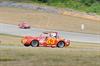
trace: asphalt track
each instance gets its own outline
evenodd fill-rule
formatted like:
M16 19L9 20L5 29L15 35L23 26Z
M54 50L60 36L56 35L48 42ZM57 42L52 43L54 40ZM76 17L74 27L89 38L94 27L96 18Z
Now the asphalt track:
M42 32L49 31L54 31L56 30L51 30L39 29L35 28L27 29L21 29L17 27L19 26L13 25L12 25L0 23L0 33L13 35L22 36L27 36L25 35L34 36L39 36ZM100 35L86 34L82 33L68 32L60 31L56 31L60 33L59 34L63 37L72 41L83 42L95 43L99 43L100 45Z

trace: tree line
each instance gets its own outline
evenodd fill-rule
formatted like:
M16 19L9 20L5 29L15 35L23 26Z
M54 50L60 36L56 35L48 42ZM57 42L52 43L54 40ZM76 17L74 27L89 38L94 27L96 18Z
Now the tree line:
M62 8L68 8L76 10L88 12L92 12L95 13L100 14L100 0L0 0L1 1L8 1L21 2L25 2L29 3L27 2L35 3L42 4L42 3L47 5L57 7L62 7L60 8L64 7Z
M31 0L34 1L38 1L44 3L66 3L70 1L70 2L73 1L79 2L87 6L91 6L93 3L100 2L100 0Z

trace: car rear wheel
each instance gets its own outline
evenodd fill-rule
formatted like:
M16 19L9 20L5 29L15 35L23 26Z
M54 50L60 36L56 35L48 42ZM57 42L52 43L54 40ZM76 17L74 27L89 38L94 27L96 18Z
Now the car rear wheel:
M34 39L31 43L31 46L34 47L38 47L39 45L39 41L35 40Z
M66 44L62 41L60 41L59 43L58 41L57 47L59 48L63 48L65 45Z
M26 45L24 44L25 47L29 47L31 45Z

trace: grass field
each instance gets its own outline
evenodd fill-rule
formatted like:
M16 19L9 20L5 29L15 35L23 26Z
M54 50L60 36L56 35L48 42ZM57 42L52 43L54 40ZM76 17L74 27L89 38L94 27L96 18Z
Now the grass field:
M75 42L71 42L71 45L69 47L65 48L52 48L46 47L48 48L42 47L35 48L29 47L23 47L23 46L20 42L21 37L18 37L10 35L0 34L0 39L2 42L0 44L0 66L100 66L100 44L84 43Z
M1 45L6 46L22 46L21 42L19 41L21 41L21 37L19 36L10 35L4 34L0 34L0 42L1 40L0 47Z
M20 23L21 22L26 21L24 22L28 22L30 23L32 27L39 28L48 29L59 30L63 31L78 32L89 33L96 34L100 34L100 21L95 21L81 18L69 16L60 15L48 13L36 11L34 11L26 9L15 8L5 7L0 7L0 23L14 24L16 25ZM85 25L85 30L83 31L82 32L80 27L82 23L83 24Z

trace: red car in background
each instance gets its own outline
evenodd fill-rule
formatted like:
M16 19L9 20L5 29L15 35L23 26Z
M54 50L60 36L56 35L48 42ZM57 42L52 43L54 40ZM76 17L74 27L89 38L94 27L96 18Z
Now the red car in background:
M61 48L66 47L70 45L70 40L66 40L66 39L60 37L58 33L59 32L43 32L39 37L31 36L25 36L21 41L24 45L25 46L40 47L38 46L47 47L56 47Z
M30 27L29 23L25 22L21 22L23 23L18 24L19 28L24 29L30 29Z

